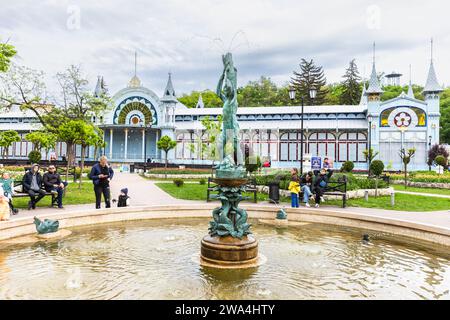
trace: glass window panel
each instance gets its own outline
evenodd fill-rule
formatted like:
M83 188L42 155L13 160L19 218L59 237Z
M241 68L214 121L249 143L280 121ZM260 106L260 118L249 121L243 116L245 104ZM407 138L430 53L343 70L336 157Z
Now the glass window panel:
M293 132L289 133L289 140L293 141L297 140L297 133L294 132L292 133Z
M349 133L348 135L348 139L351 140L356 140L357 138L357 134L355 133Z
M365 159L364 153L363 153L366 148L366 144L364 143L359 143L358 146L358 161L363 162L367 161Z
M318 146L318 156L324 158L326 155L326 143L319 143Z
M335 145L337 144L333 143L328 143L327 148L327 156L332 159L335 160Z
M339 136L339 140L347 140L347 133L344 133Z
M317 140L317 133L314 133L310 135L309 139L312 140Z
M278 153L277 144L273 143L272 143L270 145L270 154L271 160L278 160Z
M345 143L340 143L339 146L339 161L342 162L343 162L347 161L347 144Z
M297 156L296 155L297 151L296 147L298 145L295 143L289 143L289 159L290 161L294 161L297 160Z
M288 140L288 136L289 137L287 133L283 133L280 138L280 140Z
M318 139L321 140L326 140L326 133L319 133L318 135Z
M313 156L317 156L317 143L309 143L309 153Z
M288 159L288 144L286 143L281 143L280 146L281 150L280 151L280 160L283 161L287 161Z
M268 143L265 143L261 144L261 155L259 156L265 157L269 156L269 145Z
M347 146L349 146L349 160L352 161L356 161L357 159L357 145L355 143L351 143Z

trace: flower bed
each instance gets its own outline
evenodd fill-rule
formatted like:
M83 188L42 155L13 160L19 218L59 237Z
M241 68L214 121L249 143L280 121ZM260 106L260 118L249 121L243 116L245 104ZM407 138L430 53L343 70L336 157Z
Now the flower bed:
M442 174L439 174L433 171L418 171L416 172L410 172L408 175L408 181L414 182L435 183L449 183L450 185L450 172L446 172ZM404 181L404 174L402 173L394 173L396 174L391 174L389 175L391 180L400 180Z

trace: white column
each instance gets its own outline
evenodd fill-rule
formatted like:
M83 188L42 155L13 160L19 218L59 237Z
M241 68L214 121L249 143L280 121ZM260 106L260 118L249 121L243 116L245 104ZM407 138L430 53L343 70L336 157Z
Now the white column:
M113 130L111 127L110 132L110 142L109 149L110 147L109 154L109 158L112 159L113 155Z
M159 158L157 156L158 152L157 143L159 139L159 132L160 131L156 130L156 136L155 149L156 151L155 158Z
M145 136L146 134L145 129L142 129L142 157L144 160L144 162L146 162L145 155Z
M124 150L124 159L127 159L127 155L128 139L128 130L126 127L125 131L125 135Z

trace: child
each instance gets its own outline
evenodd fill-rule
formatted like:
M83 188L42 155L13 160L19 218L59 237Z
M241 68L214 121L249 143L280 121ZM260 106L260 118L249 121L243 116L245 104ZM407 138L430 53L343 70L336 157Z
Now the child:
M10 211L9 202L8 198L3 195L0 195L0 221L5 221L9 220L10 216Z
M0 179L0 195L4 195L8 200L9 205L10 209L13 214L14 215L18 213L18 210L14 208L13 203L12 205L13 185L13 181L10 177L9 173L6 172L5 171Z
M314 184L315 196L315 207L318 208L320 204L321 198L323 195L328 184L329 179L330 179L333 172L324 168L320 170L320 173L317 178Z
M298 174L298 170L294 167L291 171L291 180L289 184L288 189L291 193L291 207L296 208L300 207L299 206L298 195L300 191L300 188Z
M127 188L123 188L122 190L121 188L120 194L118 198L118 207L124 207L129 206L129 201L128 190Z

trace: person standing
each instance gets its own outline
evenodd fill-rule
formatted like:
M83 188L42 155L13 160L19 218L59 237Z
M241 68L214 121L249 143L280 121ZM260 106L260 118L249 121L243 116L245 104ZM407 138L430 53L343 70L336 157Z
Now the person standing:
M108 165L107 159L106 155L99 158L99 162L92 167L89 177L93 182L94 186L94 190L96 199L96 209L101 209L101 199L102 193L104 198L106 208L111 208L110 182L113 177L114 173L113 169Z
M45 196L45 192L42 188L42 180L43 182L42 176L39 172L40 168L38 164L33 164L31 169L27 171L23 178L22 182L23 186L23 191L29 194L30 200L28 203L28 210L36 208L36 204Z
M48 172L46 172L43 176L43 181L44 187L47 192L51 192L53 194L57 194L57 200L58 208L63 209L62 199L63 197L64 190L67 185L67 183L62 181L59 174L56 172L56 168L53 164L48 167Z
M298 201L300 189L298 174L298 170L294 167L291 171L291 179L289 184L288 189L291 193L291 207L296 208L300 207L299 206L299 201Z

